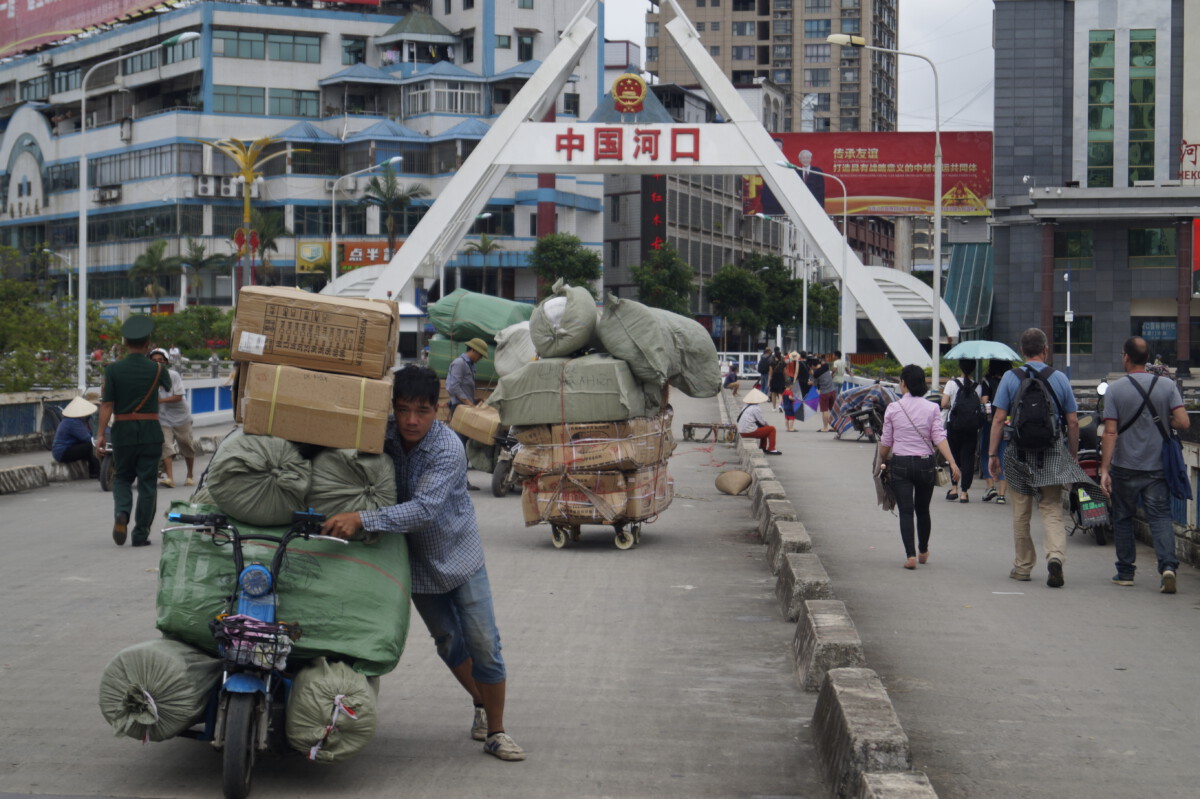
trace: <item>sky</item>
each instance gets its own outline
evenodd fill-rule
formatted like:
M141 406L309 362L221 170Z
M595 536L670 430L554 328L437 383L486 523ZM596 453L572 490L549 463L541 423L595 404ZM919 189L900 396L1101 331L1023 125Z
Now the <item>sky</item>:
M940 85L940 105L943 130L991 130L993 117L993 97L992 0L897 0L900 24L898 48L928 57L936 64ZM901 56L899 63L900 104L899 127L901 131L934 130L933 79L929 64L919 59ZM633 41L644 45L644 18L649 5L648 0L606 0L607 38ZM803 0L794 0L794 5L802 7ZM686 13L688 5L686 1L680 4Z

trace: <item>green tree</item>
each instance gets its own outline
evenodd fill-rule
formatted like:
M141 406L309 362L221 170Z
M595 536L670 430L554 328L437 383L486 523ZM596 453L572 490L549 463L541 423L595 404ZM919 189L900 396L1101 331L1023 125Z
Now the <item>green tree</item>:
M0 281L0 307L5 309L0 318L0 390L6 392L26 391L35 386L61 387L73 384L76 370L76 347L71 324L75 311L73 304L52 301L42 294L33 282L4 279Z
M765 328L773 329L775 325L795 326L799 324L803 314L803 282L793 277L790 271L778 255L751 253L743 261L743 266L758 276L764 287L764 301L762 313Z
M20 251L13 247L0 245L0 279L7 279L16 280L21 277L23 268Z
M177 275L182 272L181 260L179 256L166 256L168 241L163 238L151 243L142 254L138 256L128 274L130 281L136 283L144 283L145 294L153 299L154 312L157 313L158 300L166 291L165 287L160 283L160 279Z
M763 308L766 301L766 290L762 280L754 272L741 266L727 265L712 276L706 283L705 289L709 300L725 319L726 324L739 329L737 346L744 349L746 338L757 334L764 326Z
M490 254L504 249L503 244L490 236L486 233L482 233L479 240L470 242L464 246L464 252L481 255L482 261L481 293L487 294L487 261ZM499 279L496 288L496 296L500 295Z
M690 298L693 276L691 268L671 245L666 245L659 249L652 251L646 261L631 268L631 274L638 291L639 300L644 304L684 315L691 315Z
M228 345L233 317L233 311L209 306L191 306L177 313L159 318L156 322L154 337L155 343L162 347L178 346L188 358L206 358L208 348L225 349Z
M229 255L219 254L207 254L205 244L189 236L184 253L179 260L182 271L181 306L187 308L189 301L189 288L191 284L191 278L195 278L197 285L196 296L200 296L200 282L203 274L207 273L212 274L229 271L232 265L232 259Z
M257 275L261 285L277 285L279 282L277 270L270 262L268 252L278 253L280 239L291 236L291 232L284 225L282 212L264 212L254 209L251 216L253 229L258 236L258 244L253 253L258 262Z
M541 237L529 254L529 262L538 278L544 283L541 292L543 297L549 294L553 283L561 278L569 285L585 287L595 298L594 282L602 277L602 260L596 252L585 247L577 235L557 233Z
M387 236L389 252L395 254L397 237L395 219L396 214L402 213L415 199L429 196L430 190L422 184L413 184L407 187L401 186L390 161L382 167L382 175L371 176L360 204L378 206L383 214Z
M837 286L831 283L818 283L810 282L808 293L809 321L810 325L825 328L837 328L838 322L840 295Z

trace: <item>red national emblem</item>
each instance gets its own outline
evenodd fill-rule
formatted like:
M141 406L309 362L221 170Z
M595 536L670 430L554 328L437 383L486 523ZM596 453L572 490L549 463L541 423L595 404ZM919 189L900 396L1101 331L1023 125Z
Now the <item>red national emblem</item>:
M612 98L617 111L623 113L633 113L643 111L643 104L648 90L645 81L638 75L631 73L626 73L617 77L612 86Z

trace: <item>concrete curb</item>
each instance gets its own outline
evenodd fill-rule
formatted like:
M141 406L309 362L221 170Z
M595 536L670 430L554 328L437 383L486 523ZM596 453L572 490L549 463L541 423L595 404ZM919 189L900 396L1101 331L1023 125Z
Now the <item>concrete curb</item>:
M751 500L751 514L757 517L763 508L763 503L768 500L776 499L781 500L786 498L782 485L775 479L763 480L752 483L749 492Z
M798 517L794 508L790 502L785 499L780 500L766 499L762 505L759 512L760 523L758 529L760 543L766 543L772 526L779 521L797 521Z
M843 601L830 599L805 601L793 642L793 648L798 676L805 690L810 691L819 690L828 671L838 668L857 668L866 666L861 640Z
M803 523L798 521L775 520L771 527L767 537L767 559L773 574L778 574L783 563L785 555L789 553L805 553L813 551L811 540Z
M46 487L49 483L46 472L41 466L19 466L0 470L0 495L19 492L36 488Z
M833 599L833 592L829 578L817 555L812 553L790 553L785 555L776 583L776 594L782 615L789 621L799 621L804 611L804 601L812 599Z
M865 773L856 799L936 799L937 795L924 772L892 772L888 773Z
M828 671L819 693L812 726L815 744L833 795L841 799L849 799L857 794L866 773L906 771L911 769L912 759L908 741L884 687L874 671L863 668L840 668ZM894 795L877 793L881 797Z

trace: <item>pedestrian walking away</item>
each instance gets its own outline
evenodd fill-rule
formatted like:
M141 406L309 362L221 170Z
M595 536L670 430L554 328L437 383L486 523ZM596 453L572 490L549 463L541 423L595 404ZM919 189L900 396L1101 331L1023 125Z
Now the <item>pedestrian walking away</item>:
M787 363L779 347L775 347L769 379L769 385L770 399L773 409L781 410L780 404L783 392L787 386L785 370Z
M1007 481L1004 474L1003 464L1007 441L1001 440L999 454L999 472L993 473L990 466L990 448L991 426L994 419L993 401L1004 374L1011 370L1011 362L993 359L989 360L987 373L982 386L982 398L985 404L986 421L980 432L980 464L981 476L986 480L986 489L982 498L983 502L994 502L998 505L1007 504Z
M769 344L764 346L764 349L757 363L757 370L759 374L758 389L765 393L769 392L769 379L771 370L773 363L773 351Z
M801 421L806 420L806 409L805 402L811 386L811 372L808 362L808 354L804 351L800 351L796 364L796 386L793 390L798 402L798 416Z
M831 421L833 403L837 395L837 390L835 384L834 375L829 363L824 358L814 359L809 363L813 368L811 374L812 379L816 384L819 397L818 401L822 419L822 425L821 432L832 432Z
M362 532L407 535L412 569L412 601L435 642L439 656L473 700L475 710L469 735L484 744L483 751L505 761L523 761L525 753L504 730L506 671L475 509L467 494L466 461L460 438L436 417L440 384L437 375L426 366L409 365L396 372L393 388L393 418L389 421L385 449L395 464L398 504L379 509L340 513L325 521L321 533L349 539Z
M158 417L158 389L171 389L170 373L163 365L152 362L147 355L154 324L151 316L133 315L123 324L122 334L128 355L105 368L97 436L97 450L102 453L108 442L107 426L112 423L111 439L114 470L112 494L114 501L113 541L118 545L125 544L131 512L134 520L132 546L149 546L150 529L156 512L158 468L162 452L163 436ZM137 481L137 506L133 507L133 482Z
M760 405L768 401L768 397L757 389L751 389L743 399L744 406L737 419L737 429L739 434L746 438L758 439L760 449L768 455L781 455L780 451L776 449L777 432L775 427L767 423Z
M976 454L980 429L984 426L985 418L981 387L972 380L977 365L974 359L959 359L960 376L949 381L941 396L941 407L946 411L945 424L949 445L962 472L962 480L951 486L945 497L947 501L969 502L969 490L973 482Z
M954 483L960 479L959 467L950 449L937 407L924 399L927 387L923 368L911 364L902 369L900 378L901 398L886 407L877 458L882 468L889 470L891 487L895 495L896 507L899 517L901 539L906 553L905 568L910 570L928 562L932 527L930 504L935 485L935 450L948 461Z
M1038 558L1030 532L1033 506L1037 505L1043 528L1043 547L1048 570L1047 585L1056 588L1063 586L1066 543L1062 506L1063 485L1092 482L1076 463L1079 432L1077 406L1068 378L1047 364L1048 340L1042 329L1029 328L1021 336L1021 349L1027 363L1022 368L1010 370L1002 379L993 400L994 413L989 448L989 467L992 474L999 473L1000 443L1006 434L1010 436L1003 466L1011 491L1015 556L1009 577L1016 580L1028 581Z
M1162 593L1175 594L1178 565L1170 495L1163 464L1163 437L1168 427L1181 431L1189 429L1190 421L1178 388L1173 381L1149 374L1146 368L1149 352L1147 342L1140 337L1131 337L1123 345L1122 360L1127 376L1111 383L1105 398L1101 470L1101 485L1112 499L1112 523L1116 552L1116 573L1111 580L1119 586L1134 585L1136 552L1133 519L1138 503L1142 505L1154 545Z
M185 486L194 486L194 474L195 452L192 434L192 419L181 376L178 371L170 368L171 390L159 390L159 419L163 434L162 461L163 478L160 485L169 488L175 488L173 464L176 448L186 464ZM167 368L168 355L162 348L151 351L151 359Z

